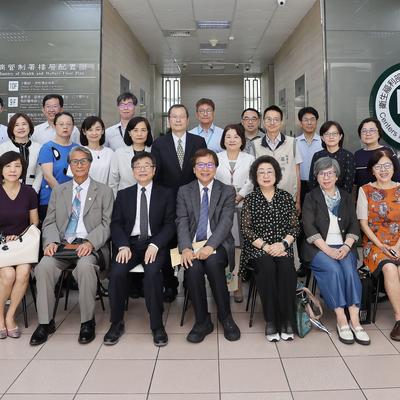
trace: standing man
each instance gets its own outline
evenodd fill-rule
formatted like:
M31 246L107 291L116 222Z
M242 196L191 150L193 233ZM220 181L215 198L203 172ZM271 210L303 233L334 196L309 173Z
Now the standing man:
M138 100L132 93L127 92L119 95L117 101L118 111L120 115L120 122L110 127L105 130L105 141L104 146L109 147L114 151L121 147L126 147L124 140L125 130L128 123L134 116L135 112L136 112Z
M223 131L224 130L218 127L213 124L213 120L215 115L215 104L211 99L203 98L196 103L196 115L198 119L200 124L188 132L202 137L205 139L207 147L217 153L222 151L220 143Z
M157 168L155 173L154 182L172 190L175 198L180 187L189 183L196 179L190 160L197 150L207 147L203 137L188 133L186 129L189 123L189 114L187 108L183 105L178 104L171 106L168 112L168 120L172 132L158 138L153 143L151 152L155 155ZM167 258L167 264L163 270L165 291L164 292L164 301L169 302L174 301L177 294L178 280L174 275L174 271L171 265L170 258ZM170 249L176 247L176 237L169 244Z
M42 112L46 117L47 121L35 127L31 140L42 145L57 138L57 135L55 129L54 121L55 115L64 110L63 105L64 105L64 101L62 96L57 94L49 94L44 97L43 101L43 105ZM70 141L80 144L80 133L77 127L75 125L71 134Z
M95 298L97 290L97 269L106 270L110 263L110 250L109 245L111 216L113 207L113 193L111 188L90 178L89 171L92 160L92 154L89 149L82 146L74 146L68 155L67 159L74 179L53 188L47 214L42 226L42 235L44 251L44 256L35 269L37 284L37 307L39 324L30 340L30 345L39 345L47 341L48 335L55 331L55 324L53 318L53 311L55 302L54 289L61 273L72 264L77 265L72 273L78 283L79 289L79 303L81 315L81 327L78 342L84 344L92 342L95 337ZM55 256L58 246L68 244L76 245L77 258L63 259Z
M0 144L9 140L10 140L7 133L7 125L2 125L0 122ZM0 96L0 115L3 111L4 107L4 102L2 98Z
M290 193L293 197L295 201L297 210L299 214L301 210L300 203L300 170L299 165L304 161L296 139L292 137L283 135L280 130L284 122L282 109L274 105L265 109L263 116L263 123L268 133L264 137L253 141L256 159L262 155L269 155L275 158L280 165L282 172L282 180L279 182L278 187Z
M259 111L253 108L247 108L242 112L241 119L245 131L246 145L243 151L249 154L254 156L254 150L252 144L253 141L259 138L264 138L265 134L259 130L260 119L260 115Z
M181 254L181 264L186 268L185 277L190 298L194 307L195 317L195 324L186 339L191 342L198 343L204 340L205 336L213 332L214 326L211 320L211 315L208 311L206 290L204 277L206 273L217 306L218 318L223 327L225 339L232 341L240 339L240 331L233 319L231 313L225 270L229 263L231 272L235 266L235 245L231 231L234 213L236 192L232 186L226 185L214 178L218 165L218 157L211 149L200 149L192 159L192 167L198 179L178 189L176 218L179 250ZM192 242L207 241L196 254L193 250Z
M163 324L163 279L162 270L169 256L169 249L166 245L175 236L175 197L171 190L153 183L156 167L156 159L152 153L142 152L134 156L131 163L133 174L138 183L118 192L113 212L111 227L111 236L116 256L110 273L108 277L110 283L108 287L111 313L110 320L112 324L104 339L104 344L109 345L116 344L125 330L123 318L125 305L128 296L129 286L128 274L131 269L141 263L144 268L144 295L147 309L150 315L150 325L153 335L153 341L156 346L165 346L168 342L168 337Z

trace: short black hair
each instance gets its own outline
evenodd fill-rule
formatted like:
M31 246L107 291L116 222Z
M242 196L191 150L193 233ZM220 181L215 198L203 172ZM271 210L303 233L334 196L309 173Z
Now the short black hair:
M54 118L54 123L55 125L58 118L64 115L69 116L72 120L73 126L74 124L74 120L73 116L69 112L63 111L64 112L57 113Z
M22 172L20 178L20 179L24 180L26 176L27 170L27 165L26 161L23 156L19 153L14 151L8 151L3 154L0 158L0 174L2 174L3 170L4 167L14 161L20 161L20 162L22 166ZM2 175L2 179L4 180L4 178Z
M0 106L3 107L4 107L4 102L2 98L0 96Z
M342 136L338 144L340 148L342 147L344 140L345 135L343 130L341 126L338 122L332 121L327 121L323 123L323 124L320 128L319 132L321 137L334 125L337 129L340 135ZM321 144L324 149L327 149L327 144L323 141L321 141Z
M120 106L118 105L122 102L120 101L132 99L132 103L136 106L138 102L138 101L135 95L129 92L125 92L125 93L120 94L117 99L117 105Z
M315 120L319 120L319 116L318 112L315 108L311 107L303 107L298 113L298 120L301 121L302 121L304 115L308 113L314 115L314 117L317 119Z
M144 122L148 131L146 140L144 144L145 144L145 146L149 147L153 144L153 139L151 129L149 122L146 118L142 117L133 117L129 122L125 130L124 139L125 144L128 146L132 145L133 143L131 136L130 136L129 132L135 128L138 123L143 122Z
M260 118L261 118L260 112L257 110L253 108L248 108L244 110L243 111L241 115L241 119L243 119L244 114L248 111L252 111L256 113L259 119Z
M102 127L103 131L103 133L99 141L99 145L103 145L105 142L105 127L104 123L100 117L94 116L88 116L82 123L82 125L80 131L80 141L82 145L86 146L88 145L88 141L87 136L82 131L86 131L92 127L97 122L99 122Z
M396 174L397 170L397 165L396 160L394 155L391 151L387 150L381 150L379 149L374 152L369 161L367 165L367 172L370 176L374 176L372 171L373 167L377 164L382 157L386 157L390 159L393 165L393 176Z
M142 152L140 152L135 155L134 156L131 161L131 167L132 169L134 165L136 161L137 161L144 158L150 158L152 161L153 166L156 167L156 160L155 156L151 153L144 151Z
M42 105L43 103L43 109L45 106L46 101L47 101L54 98L59 100L59 104L61 108L63 108L64 102L63 97L61 95L57 94L49 94L44 97L43 100Z
M271 164L275 172L275 181L274 186L276 187L281 180L282 178L282 172L280 166L278 162L274 157L266 155L263 155L256 159L251 166L249 172L249 176L251 180L255 187L258 187L259 185L257 181L257 172L260 165L264 163L268 163Z
M281 109L277 106L275 105L273 105L268 107L264 110L263 117L264 119L266 114L269 111L275 111L279 113L280 113L281 119L282 121L283 119L283 113Z
M215 166L217 167L219 166L219 162L217 154L212 150L207 148L202 148L198 150L197 150L195 154L193 156L190 161L194 169L198 158L203 157L210 155L213 157Z
M209 105L215 112L215 104L211 99L205 98L203 98L198 101L197 100L196 107L196 112L198 111L198 107L204 104Z
M8 137L12 140L16 139L15 138L14 133L14 129L16 122L18 118L23 117L27 122L29 126L30 130L28 136L29 137L33 135L34 129L33 123L27 115L23 113L15 113L11 118L8 124L7 131Z
M360 139L361 137L361 131L363 128L364 124L371 122L375 123L376 126L378 130L379 136L378 142L380 138L382 138L384 131L383 133L383 129L379 120L374 118L367 118L362 121L361 122L358 127L358 132Z
M175 104L173 105L169 108L167 117L170 118L170 114L172 110L172 109L177 108L184 108L186 112L186 117L189 118L189 114L188 110L185 105L179 104Z
M242 152L246 146L246 140L243 128L240 125L236 124L230 124L225 127L225 128L222 134L220 143L221 149L222 147L225 151L226 150L225 141L225 137L227 132L232 129L235 130L238 135L241 139L242 143L240 149Z

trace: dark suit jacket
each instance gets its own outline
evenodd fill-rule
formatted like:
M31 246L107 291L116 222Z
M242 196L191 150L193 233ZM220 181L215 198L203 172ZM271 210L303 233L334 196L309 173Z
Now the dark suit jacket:
M209 215L210 227L212 234L206 243L216 249L221 244L226 250L231 271L235 268L235 250L234 239L231 233L235 204L236 193L233 187L224 184L218 180L214 179L209 208ZM179 252L192 246L198 226L201 205L200 198L200 192L198 179L180 188L177 197L177 207L176 211L177 217L176 221L177 229Z
M196 152L197 150L207 147L204 138L187 132L186 135L186 142L183 167L182 169L180 168L172 134L169 133L156 139L153 144L151 151L156 158L156 171L154 179L154 182L173 190L175 197L180 187L189 183L196 179L190 160Z
M326 239L328 232L330 221L328 210L322 190L319 186L306 195L302 211L303 228L305 233L305 239L302 244L300 251L302 259L307 262L311 261L315 257L319 250L317 246L308 242L307 239L319 233L324 241ZM347 233L359 237L360 235L359 224L354 205L350 194L346 191L339 188L341 199L338 211L338 222L342 235L343 241L345 241ZM354 244L351 249L358 259L356 246Z
M153 183L150 201L149 214L149 221L151 232L153 236L150 241L156 245L161 250L171 239L175 234L176 230L174 221L175 217L175 197L171 190L162 187ZM111 236L113 245L117 249L124 246L130 247L129 241L136 217L137 199L137 184L119 191L118 192L113 211L111 225Z

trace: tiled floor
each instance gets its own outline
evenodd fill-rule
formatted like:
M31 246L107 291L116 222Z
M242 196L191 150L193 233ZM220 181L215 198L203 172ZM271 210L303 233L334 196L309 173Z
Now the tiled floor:
M0 341L0 398L6 400L28 399L33 400L97 400L101 399L120 400L170 400L244 400L274 399L278 400L349 399L387 400L400 398L400 342L393 342L388 337L393 324L393 314L389 302L379 304L376 323L365 326L372 340L371 346L345 345L339 342L335 331L335 320L333 311L326 310L321 321L333 332L331 336L314 328L304 339L297 338L292 342L269 343L265 337L261 305L257 304L253 327L249 328L249 314L245 310L245 302L240 304L232 302L233 317L241 329L243 337L237 342L229 342L224 339L221 326L216 323L216 308L210 294L208 306L217 329L200 344L192 344L186 341L186 336L193 324L193 310L190 304L183 327L179 326L183 300L182 294L171 304L165 304L165 319L170 342L166 347L157 348L153 345L148 316L143 299L129 301L129 309L125 317L126 333L116 346L103 346L102 339L109 326L109 306L106 298L106 312L101 311L100 303L96 305L97 338L90 345L80 345L77 341L80 323L77 292L71 292L67 311L63 310L65 300L61 300L56 320L57 330L43 346L29 347L29 337L37 325L37 318L32 302L28 308L29 326L18 340L8 338ZM22 328L24 319L20 313L17 321Z

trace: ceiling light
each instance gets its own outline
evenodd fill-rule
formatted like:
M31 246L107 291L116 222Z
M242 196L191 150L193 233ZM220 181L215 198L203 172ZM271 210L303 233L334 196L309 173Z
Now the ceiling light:
M203 65L202 68L204 70L223 70L225 67L226 66L214 65Z
M99 0L78 0L80 1L74 0L76 1L70 0L72 1L64 1L64 4L73 11L89 11L97 9L101 10L101 1Z
M341 51L343 52L341 53L350 54L360 54L366 50L364 49L346 49Z
M200 52L200 54L226 54L226 49L201 49Z
M168 31L164 31L164 36L175 37L190 37L191 35L191 34L190 30L172 30Z
M218 44L219 40L215 39L210 39L209 42L211 45L212 46L214 47Z
M229 29L231 24L231 21L196 21L198 30L199 29Z

